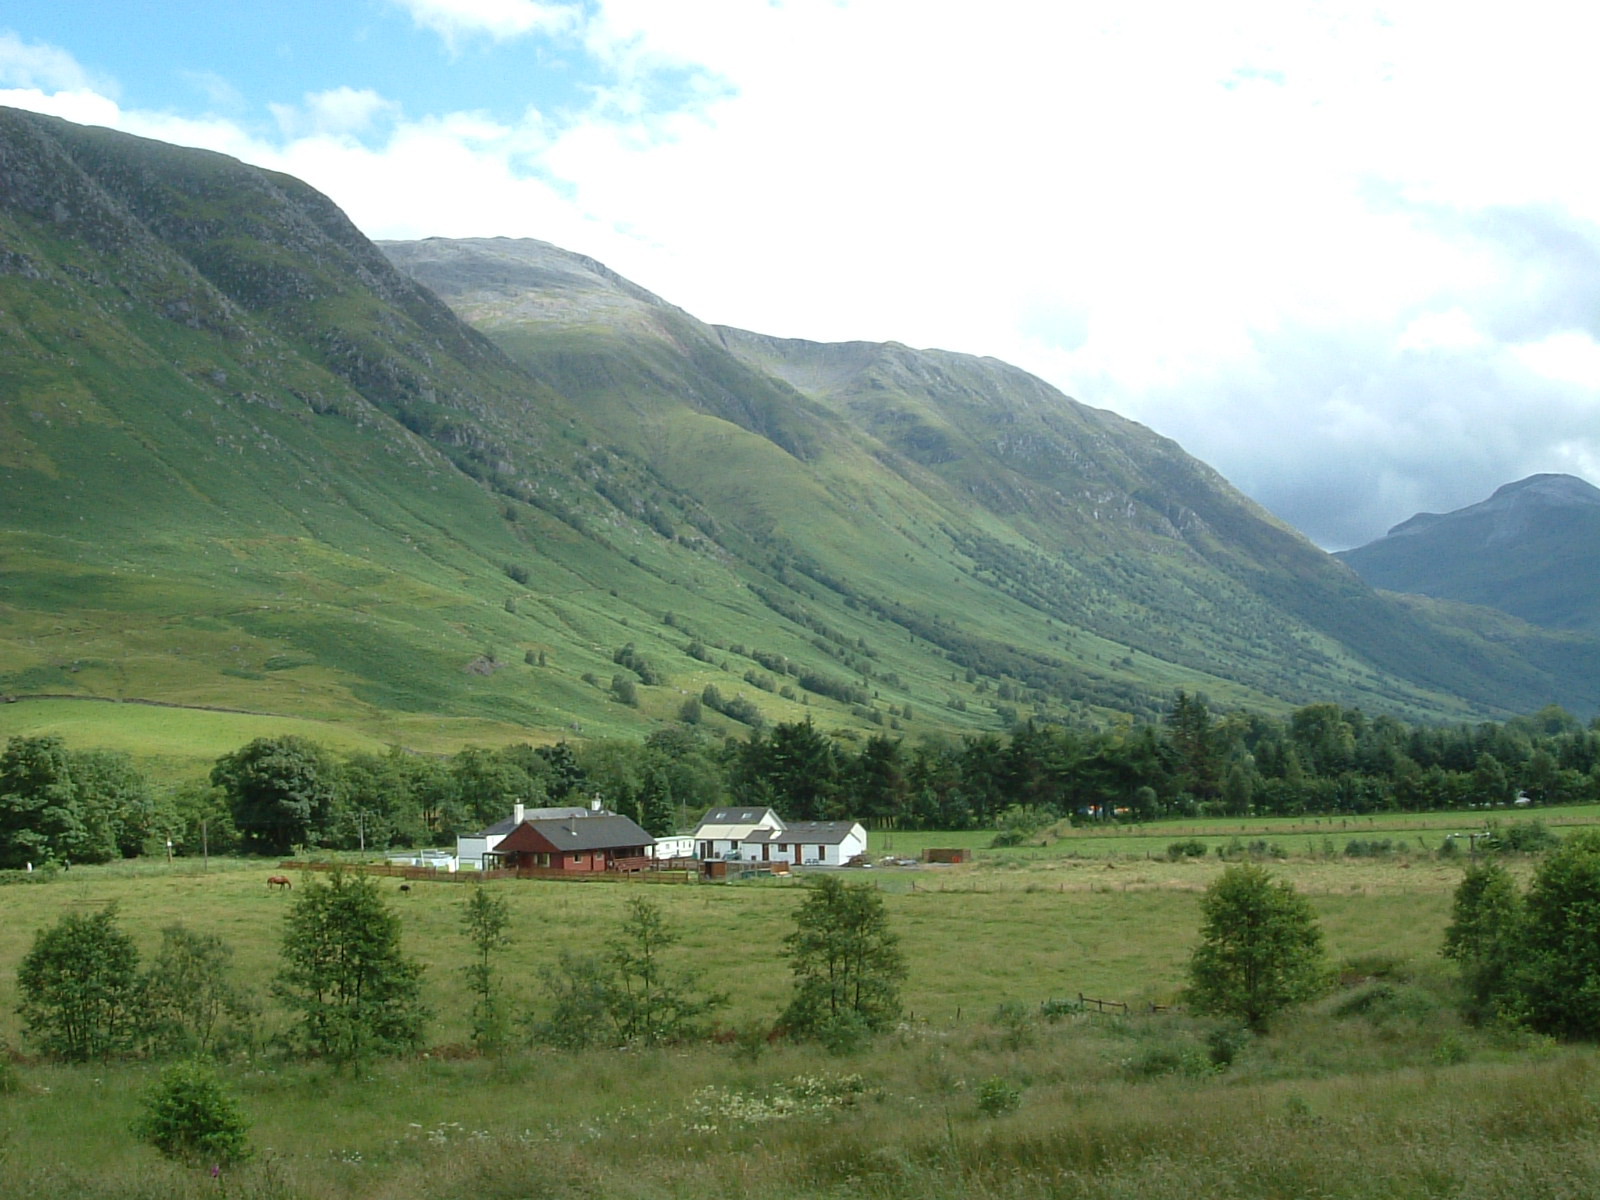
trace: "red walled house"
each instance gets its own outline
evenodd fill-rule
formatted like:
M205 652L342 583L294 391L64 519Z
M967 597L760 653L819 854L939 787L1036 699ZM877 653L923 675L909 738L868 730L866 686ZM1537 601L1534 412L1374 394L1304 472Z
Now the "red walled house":
M502 866L532 875L548 875L643 871L652 865L647 850L656 840L630 818L614 814L592 813L588 815L524 821L510 833L485 858L498 859Z

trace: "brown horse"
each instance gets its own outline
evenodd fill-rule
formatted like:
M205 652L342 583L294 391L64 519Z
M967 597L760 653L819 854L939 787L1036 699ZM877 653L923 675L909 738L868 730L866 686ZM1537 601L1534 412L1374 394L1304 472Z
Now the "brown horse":
M282 875L274 875L268 877L267 883L270 889L292 889L292 882L289 877Z

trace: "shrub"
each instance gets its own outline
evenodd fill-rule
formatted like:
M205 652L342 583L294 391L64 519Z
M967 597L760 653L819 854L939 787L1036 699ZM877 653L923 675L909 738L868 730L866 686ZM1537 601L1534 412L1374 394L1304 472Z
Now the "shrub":
M1167 848L1167 855L1170 860L1176 861L1186 858L1201 858L1207 854L1207 845L1202 841L1195 838L1171 843Z
M1506 853L1541 853L1559 846L1562 841L1559 836L1547 828L1541 820L1532 820L1524 822L1514 822L1503 829L1495 829L1499 848Z
M135 1137L158 1150L165 1157L192 1164L230 1165L249 1158L248 1125L231 1096L226 1092L214 1071L201 1062L181 1062L164 1070L157 1084L142 1098L143 1110L131 1126Z
M995 1076L982 1081L977 1092L977 1108L980 1113L991 1118L996 1118L1015 1111L1020 1107L1022 1095L1021 1089L1003 1077Z

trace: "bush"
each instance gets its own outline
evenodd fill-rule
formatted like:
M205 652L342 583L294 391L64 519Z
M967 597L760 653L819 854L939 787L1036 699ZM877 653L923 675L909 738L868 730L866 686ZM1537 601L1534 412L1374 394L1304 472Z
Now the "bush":
M191 1164L231 1165L249 1158L248 1125L231 1096L226 1092L214 1071L203 1063L189 1061L166 1068L157 1084L143 1097L143 1110L131 1127L135 1137L158 1150L165 1157Z
M1207 853L1207 845L1202 841L1195 838L1171 843L1167 848L1167 856L1169 860L1176 861L1185 858L1203 858Z
M1003 1077L995 1076L985 1080L978 1086L977 1103L978 1112L993 1119L1015 1111L1021 1106L1022 1090Z
M1344 852L1347 857L1360 858L1386 857L1394 852L1397 847L1391 839L1353 839L1348 841Z
M1493 830L1499 849L1506 853L1542 853L1561 845L1560 837L1548 829L1542 821L1531 820L1524 822L1515 822L1502 829Z

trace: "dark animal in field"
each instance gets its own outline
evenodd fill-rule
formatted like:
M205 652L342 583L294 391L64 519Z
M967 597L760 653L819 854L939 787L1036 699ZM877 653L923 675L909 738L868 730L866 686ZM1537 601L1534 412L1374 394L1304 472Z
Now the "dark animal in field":
M398 891L404 894L409 894L411 891L411 887L409 883L402 883L399 887Z
M289 877L281 875L274 875L268 877L267 883L270 889L292 889L292 882Z

